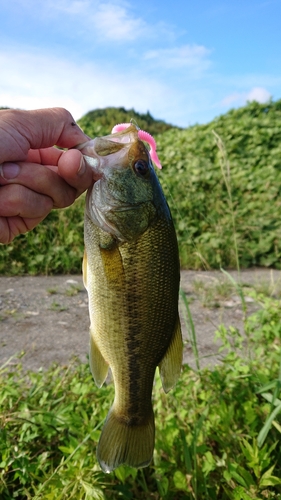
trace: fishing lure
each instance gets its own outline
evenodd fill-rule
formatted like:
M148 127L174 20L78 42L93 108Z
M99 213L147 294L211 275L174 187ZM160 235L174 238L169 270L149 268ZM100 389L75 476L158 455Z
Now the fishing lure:
M162 166L156 152L156 142L155 140L149 133L142 130L138 129L138 135L139 139L148 143L151 149L149 151L151 159L159 169L162 169ZM123 131L128 128L131 124L132 123L122 123L114 126L112 130L112 134Z

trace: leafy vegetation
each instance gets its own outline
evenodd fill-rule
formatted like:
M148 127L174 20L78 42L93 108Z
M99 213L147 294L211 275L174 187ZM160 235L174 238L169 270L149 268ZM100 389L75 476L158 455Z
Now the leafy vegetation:
M9 275L26 274L51 274L80 273L81 269L83 253L83 247L84 203L85 205L84 194L70 207L63 210L53 210L45 220L31 232L19 236L9 245L0 245L0 273Z
M181 263L186 268L201 268L236 267L238 257L242 268L256 265L280 268L281 246L281 100L266 104L250 103L245 107L230 111L206 125L198 125L181 130L153 119L149 113L142 115L118 107L92 111L80 119L80 124L90 136L108 134L113 125L120 121L126 121L134 117L140 126L157 135L158 150L164 169L158 173L174 218L179 243ZM41 225L29 234L19 237L9 246L0 246L0 273L12 274L29 273L59 273L80 271L83 252L83 197L68 209L52 212Z
M261 500L265 498L281 499L281 451L280 447L281 417L281 344L280 299L273 299L257 293L254 298L259 301L262 309L245 320L245 336L231 326L228 330L222 325L216 333L221 342L222 364L211 369L200 370L194 371L185 366L180 380L173 391L165 396L158 376L153 393L156 424L156 443L153 463L147 468L138 470L123 466L110 474L104 474L99 468L95 454L102 424L113 399L113 385L96 389L88 366L74 361L69 367L52 367L48 372L24 373L16 364L11 372L11 366L3 367L0 373L1 390L0 395L0 497L4 500L15 498L22 500L104 499L207 500Z
M171 206L179 240L182 264L189 267L236 267L236 252L234 234L237 239L238 253L242 268L255 265L280 267L281 247L281 100L265 105L254 102L243 108L231 111L207 125L195 126L182 131L171 130L158 137L159 156L165 169L161 178ZM232 226L234 218L236 227Z

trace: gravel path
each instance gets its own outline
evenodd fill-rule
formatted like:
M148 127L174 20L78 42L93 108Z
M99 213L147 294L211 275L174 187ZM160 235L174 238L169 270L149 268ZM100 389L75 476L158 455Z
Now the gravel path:
M88 330L89 326L87 293L84 289L81 276L42 276L36 277L29 276L25 277L0 277L0 367L11 357L24 351L25 355L21 359L24 368L36 370L42 367L47 369L53 362L67 364L74 354L86 362L88 349ZM214 341L214 334L219 324L231 325L243 330L241 303L234 289L230 289L230 281L220 271L182 271L182 279L181 286L188 299L197 337L202 366L214 363L218 358L218 346ZM262 269L250 269L241 272L241 282L248 286L270 290L272 294L281 294L281 271ZM194 359L188 341L185 346L184 361L194 367ZM187 340L188 334L184 324L184 309L181 302L180 307L184 339ZM255 311L259 306L247 297L248 313ZM230 272L234 279L238 279L238 272ZM10 363L18 363L17 359L12 359ZM249 288L244 288L246 296Z

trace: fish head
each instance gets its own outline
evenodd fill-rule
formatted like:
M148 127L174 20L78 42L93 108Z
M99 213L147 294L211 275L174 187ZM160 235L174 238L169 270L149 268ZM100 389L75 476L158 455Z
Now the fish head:
M121 241L132 241L145 231L157 216L157 211L164 196L154 170L149 152L144 143L139 139L137 126L131 124L127 129L102 137L98 137L83 144L78 147L84 156L85 160L92 169L94 182L88 191L86 201L86 213L92 222Z

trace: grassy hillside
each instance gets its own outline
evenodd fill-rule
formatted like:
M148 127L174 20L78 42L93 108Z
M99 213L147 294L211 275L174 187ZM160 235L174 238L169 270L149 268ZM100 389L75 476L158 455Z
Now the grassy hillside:
M254 265L269 266L280 268L281 240L281 100L267 104L251 103L244 107L229 112L206 125L198 125L182 130L166 125L167 130L157 134L158 150L164 168L159 175L174 217L179 242L182 265L189 268L210 267L236 267L237 247L241 265L245 267ZM45 221L31 233L18 237L10 246L0 246L0 273L49 273L80 272L83 249L83 197L70 208L59 211L53 211ZM94 135L99 126L101 135L109 132L114 124L134 117L132 109L128 112L122 108L110 108L90 112L81 119L80 124L89 135ZM137 124L154 134L164 124L153 119L149 114L135 116ZM222 139L223 143L214 135L213 130Z
M127 110L122 107L117 108L113 107L97 109L89 112L81 118L78 122L81 128L91 137L107 135L111 133L112 128L117 124L130 122L131 119L135 120L139 127L153 135L162 133L174 127L162 120L158 120L153 118L149 111L145 114L138 113L133 109Z

